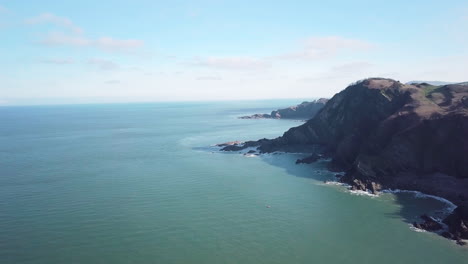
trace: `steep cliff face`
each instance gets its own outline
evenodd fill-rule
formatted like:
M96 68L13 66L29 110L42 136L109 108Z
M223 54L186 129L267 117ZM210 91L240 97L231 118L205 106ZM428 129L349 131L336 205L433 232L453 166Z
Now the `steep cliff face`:
M351 86L334 96L314 118L310 120L302 126L292 128L281 137L261 146L261 150L265 152L280 150L286 145L310 146L318 144L326 147L328 152L336 153L343 157L337 159L352 160L351 156L355 156L356 154L345 152L355 152L355 148L351 148L350 144L356 146L360 144L377 124L394 113L398 109L402 107L410 98L410 87L405 86L400 83L390 80L384 79L373 79L361 82Z
M261 152L283 151L290 152L319 152L332 158L331 167L346 171L342 181L350 184L352 188L375 192L384 187L416 190L446 198L461 206L446 220L451 231L450 236L455 239L468 239L467 217L468 185L468 87L467 83L436 86L425 83L408 85L390 79L372 78L351 85L328 101L324 107L310 120L301 126L292 128L276 139L246 142L246 146L257 146Z
M259 148L264 152L270 152L296 146L302 149L308 146L312 149L318 145L333 158L333 165L341 168L358 177L381 177L409 171L420 173L440 172L459 178L468 178L468 85L449 85L437 87L425 84L417 85L407 85L388 79L373 78L365 80L350 86L333 97L315 117L299 127L292 128L281 137L261 144Z
M444 235L448 238L458 240L458 243L463 245L467 243L460 240L461 239L468 239L468 202L466 202L461 204L455 209L453 213L446 218L443 222L448 225L449 229Z
M359 150L352 163L344 163L350 165L348 174L350 179L359 179L368 183L372 181L385 182L391 181L392 177L404 172L409 172L422 176L427 175L428 179L434 173L442 173L460 179L468 179L468 86L462 85L449 85L438 87L427 85L417 85L415 89L409 88L410 97L405 104L392 114L368 130L368 137L360 146ZM341 165L342 154L338 149L335 161Z
M310 102L302 102L301 104L282 109L275 110L268 114L256 114L249 116L245 116L239 118L241 119L259 119L263 118L284 119L299 119L308 120L315 116L318 111L324 107L328 99L323 98L316 100Z

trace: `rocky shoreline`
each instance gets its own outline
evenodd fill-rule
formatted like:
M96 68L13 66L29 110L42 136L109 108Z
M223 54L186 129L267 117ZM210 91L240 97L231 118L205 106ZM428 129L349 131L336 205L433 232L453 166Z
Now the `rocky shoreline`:
M329 99L322 98L309 102L305 101L298 105L276 110L273 111L269 114L255 114L248 116L244 116L238 118L240 119L289 119L308 120L314 116L315 116L318 111L323 108L328 100Z
M345 186L351 191L359 191L374 196L384 193L405 192L412 192L442 200L454 205L454 207L448 216L442 219L432 217L425 214L420 216L421 221L411 223L415 228L436 233L448 239L453 240L459 245L463 246L468 245L467 230L468 208L467 204L456 197L465 193L467 189L463 187L455 193L451 190L446 190L446 192L434 191L433 186L426 184L425 188L421 188L417 185L417 181L413 181L412 184L404 184L400 182L385 183L379 182L373 182L364 184L358 180L349 178L349 173L336 174L333 182L339 183ZM215 145L222 151L243 153L244 156L256 156L264 154L275 154L280 153L280 151L270 152L263 152L258 149L259 145L256 141L249 141L245 142L235 141ZM322 154L314 153L304 158L296 160L295 164L311 164L321 159L330 158ZM334 167L330 163L328 170L335 172L341 172L341 168ZM301 149L296 149L292 151L281 151L284 153L303 153ZM449 177L445 175L437 175L435 176ZM245 149L251 149L244 153ZM410 175L416 177L416 175Z
M422 222L414 223L415 227L438 233L445 224L448 228L440 234L461 244L468 238L468 84L453 84L441 86L434 86L426 83L407 85L390 79L372 78L352 84L329 100L325 105L311 120L300 126L292 128L279 138L242 142L220 145L222 151L239 151L246 148L256 148L261 153L283 152L310 153L310 157L297 161L297 163L310 163L321 157L331 158L329 169L333 171L345 171L345 175L339 178L340 182L348 184L352 190L364 191L375 194L387 189L397 189L412 190L446 199L458 206L449 216L440 221L422 215Z

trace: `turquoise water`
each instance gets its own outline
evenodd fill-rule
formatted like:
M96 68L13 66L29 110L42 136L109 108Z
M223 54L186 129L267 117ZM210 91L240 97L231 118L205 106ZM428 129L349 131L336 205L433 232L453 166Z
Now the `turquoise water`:
M384 195L373 197L355 195L340 187L323 183L333 175L325 170L326 162L309 165L294 165L299 155L284 154L248 157L235 153L213 153L208 146L220 142L278 136L300 122L283 120L238 120L236 116L261 112L296 103L296 101L133 104L20 107L0 107L0 263L286 263L468 263L468 250L433 234L413 231L407 224L423 211L442 211L446 205L434 199L415 199L412 194Z

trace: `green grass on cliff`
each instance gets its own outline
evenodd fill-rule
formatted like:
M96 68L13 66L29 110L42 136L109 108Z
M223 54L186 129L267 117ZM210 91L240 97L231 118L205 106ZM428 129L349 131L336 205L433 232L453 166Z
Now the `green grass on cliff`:
M423 89L424 91L424 95L427 97L431 95L432 93L436 91L436 89L440 87L441 86L428 85L426 87L425 85Z

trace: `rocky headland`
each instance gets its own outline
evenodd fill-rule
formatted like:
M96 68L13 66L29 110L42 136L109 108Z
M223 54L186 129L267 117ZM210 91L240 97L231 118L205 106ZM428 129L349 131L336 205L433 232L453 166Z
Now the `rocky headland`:
M323 108L328 100L329 99L322 98L309 102L305 101L298 105L272 111L270 114L257 114L246 116L238 117L241 119L261 119L265 118L280 119L293 119L308 120L315 116L318 111Z
M449 227L442 235L463 244L468 237L468 83L435 86L427 83L403 84L395 80L380 78L370 78L352 84L329 100L312 119L297 127L292 128L276 139L262 139L257 141L239 142L222 146L223 151L237 151L249 147L256 147L260 153L283 152L301 152L313 155L296 163L309 163L321 157L331 158L329 170L346 171L339 181L349 184L352 189L377 193L385 189L396 189L413 190L447 199L458 206L451 214L441 221ZM423 216L424 223L414 225L432 231L440 227L432 218Z

